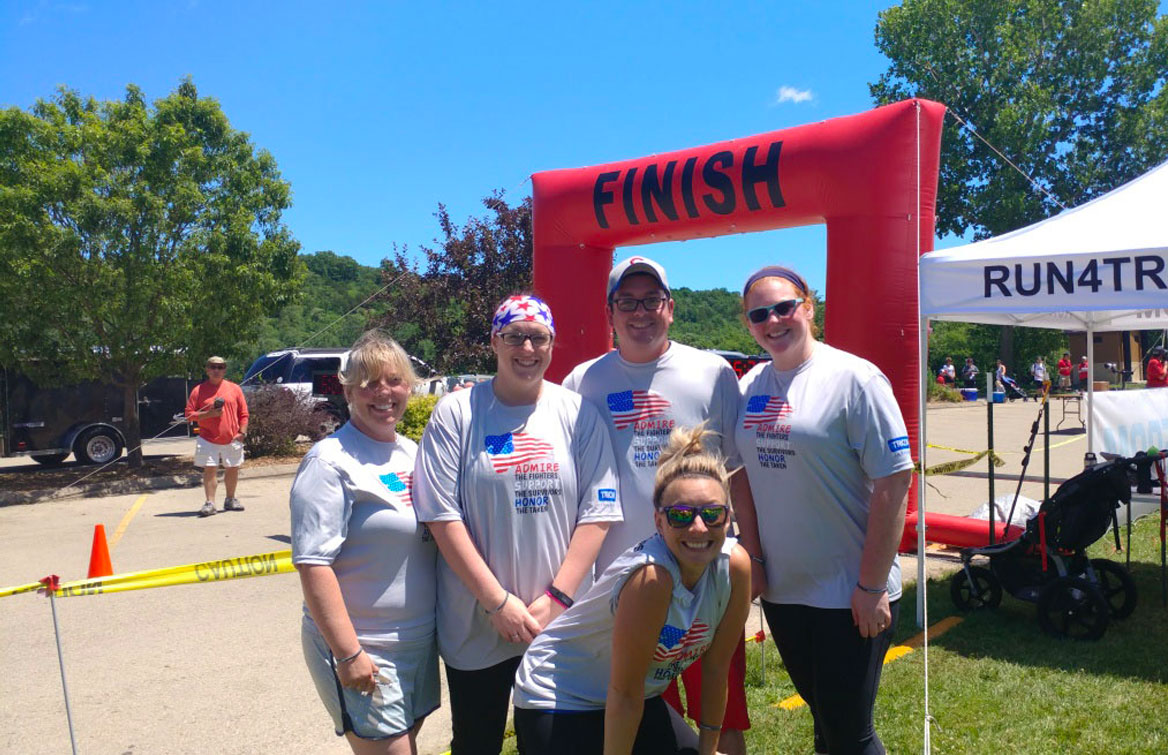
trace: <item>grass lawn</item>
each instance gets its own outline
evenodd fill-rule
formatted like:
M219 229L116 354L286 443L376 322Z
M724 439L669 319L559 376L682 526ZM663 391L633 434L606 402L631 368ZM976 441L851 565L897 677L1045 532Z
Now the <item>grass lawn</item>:
M959 615L950 598L948 579L929 581L929 624L956 613L965 620L929 644L930 711L936 722L930 733L934 753L990 753L1023 752L1029 755L1072 753L1168 753L1168 611L1161 603L1158 517L1150 516L1134 525L1132 539L1132 572L1140 595L1132 617L1112 622L1103 638L1095 643L1055 639L1043 634L1037 625L1035 606L1005 595L998 609ZM762 645L748 644L747 695L753 726L747 734L748 751L765 755L812 752L812 724L807 707L784 711L775 704L795 693L769 637L766 643L766 680L762 673ZM924 653L919 649L886 665L876 708L876 726L889 753L922 753L924 721ZM915 586L905 591L896 644L915 635ZM1091 555L1122 562L1109 533L1091 549ZM509 738L505 752L514 752L514 740Z

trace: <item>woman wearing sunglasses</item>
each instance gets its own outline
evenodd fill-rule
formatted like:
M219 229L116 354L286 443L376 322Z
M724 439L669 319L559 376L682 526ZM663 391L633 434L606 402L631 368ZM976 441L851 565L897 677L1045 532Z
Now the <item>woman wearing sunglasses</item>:
M590 586L593 565L610 523L622 519L615 468L609 437L599 412L578 395L542 379L552 357L555 328L550 308L534 295L516 295L501 302L491 323L491 346L497 357L497 375L490 381L447 396L436 406L422 439L414 475L414 505L419 520L428 524L440 551L437 618L439 650L445 662L452 717L452 754L485 753L496 755L501 749L515 669L530 641Z
M873 725L872 712L884 656L892 637L902 587L896 553L901 536L912 463L905 424L887 378L870 362L815 340L812 297L803 277L788 268L772 266L751 275L744 286L743 298L749 330L773 362L759 364L740 380L741 401L735 439L747 475L734 475L733 490L741 543L752 555L753 593L762 595L764 612L791 679L813 714L816 753L884 753Z
M617 557L587 594L547 628L526 651L515 682L515 721L519 752L524 755L669 754L692 751L693 733L660 696L683 669L701 657L705 672L697 748L700 753L715 753L727 698L727 675L731 657L742 635L750 603L750 568L747 553L725 534L730 513L727 477L722 459L705 452L701 439L708 431L675 429L660 458L653 494L655 534Z

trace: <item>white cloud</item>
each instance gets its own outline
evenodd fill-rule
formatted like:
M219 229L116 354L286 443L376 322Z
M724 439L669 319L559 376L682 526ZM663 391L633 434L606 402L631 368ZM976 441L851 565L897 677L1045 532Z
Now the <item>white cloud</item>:
M814 96L811 90L803 90L787 85L782 85L777 91L775 99L775 104L781 104L789 102L796 104L811 101Z

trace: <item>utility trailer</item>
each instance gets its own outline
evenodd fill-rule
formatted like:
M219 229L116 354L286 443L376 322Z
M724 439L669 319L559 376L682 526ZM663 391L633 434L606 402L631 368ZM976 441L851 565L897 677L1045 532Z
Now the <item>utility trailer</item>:
M72 453L80 464L104 463L119 458L125 449L124 394L120 387L95 381L89 381L54 387L43 387L17 370L0 367L0 456L30 456L39 463L50 465L62 462ZM138 390L138 408L142 438L188 436L187 424L181 420L189 390L189 381L182 377L164 377L155 380Z

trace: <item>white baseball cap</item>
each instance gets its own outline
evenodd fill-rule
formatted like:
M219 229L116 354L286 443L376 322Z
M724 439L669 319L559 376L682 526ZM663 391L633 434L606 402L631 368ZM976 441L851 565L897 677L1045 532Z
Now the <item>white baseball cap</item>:
M670 291L664 268L653 260L642 256L633 256L615 265L609 275L607 291L607 298L611 299L623 280L629 275L638 274L648 274L656 279L668 295Z

